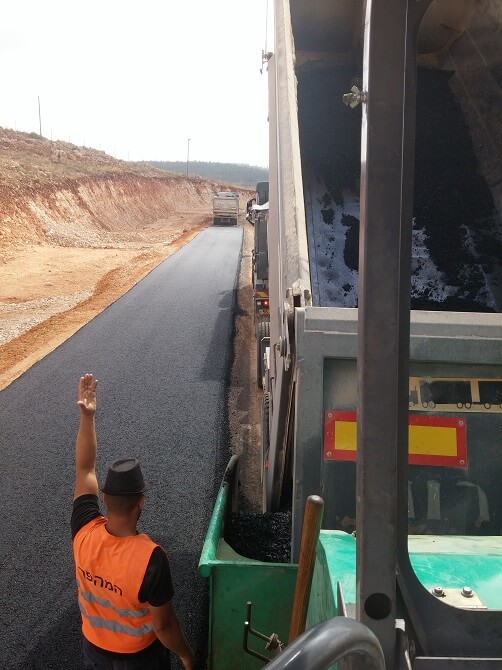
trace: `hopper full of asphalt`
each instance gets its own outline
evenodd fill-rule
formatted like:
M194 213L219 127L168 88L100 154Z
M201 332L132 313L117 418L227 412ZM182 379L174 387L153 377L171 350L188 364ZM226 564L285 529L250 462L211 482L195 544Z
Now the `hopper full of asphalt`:
M76 386L80 373L93 372L99 380L97 422L98 446L98 479L102 484L109 463L124 456L138 457L151 486L139 527L166 548L170 558L175 590L174 602L185 632L199 659L198 666L205 667L207 620L207 582L197 576L197 565L214 500L228 456L226 392L231 359L236 287L242 237L242 228L209 228L189 243L71 338L0 393L2 518L0 524L0 669L76 670L81 667L81 642L69 524L74 478L74 445L78 422Z

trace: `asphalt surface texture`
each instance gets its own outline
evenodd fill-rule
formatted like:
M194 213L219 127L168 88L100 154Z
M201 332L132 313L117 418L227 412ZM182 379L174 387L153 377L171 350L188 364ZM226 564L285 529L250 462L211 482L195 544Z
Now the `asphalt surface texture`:
M232 352L236 290L242 239L242 228L208 228L155 270L85 327L0 393L2 518L0 524L0 670L76 670L82 668L80 626L69 525L74 483L74 447L79 414L75 399L78 377L91 371L99 380L96 420L98 440L98 481L103 483L109 463L124 457L138 457L150 486L139 527L168 551L175 590L174 603L185 634L196 653L198 669L206 666L207 647L208 583L196 573L201 549L220 482L229 457L226 400Z

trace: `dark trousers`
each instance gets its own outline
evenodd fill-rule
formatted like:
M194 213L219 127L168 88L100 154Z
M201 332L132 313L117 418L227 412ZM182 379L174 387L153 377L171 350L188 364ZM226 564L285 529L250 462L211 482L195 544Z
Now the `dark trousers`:
M136 654L124 655L110 654L98 649L84 639L83 644L84 670L170 670L170 652L158 641L153 644L147 649Z

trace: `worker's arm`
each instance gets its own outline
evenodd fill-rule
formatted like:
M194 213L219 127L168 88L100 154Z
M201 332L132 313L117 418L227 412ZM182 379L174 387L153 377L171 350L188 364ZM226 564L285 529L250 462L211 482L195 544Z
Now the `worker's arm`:
M152 615L154 630L161 643L179 657L185 670L193 670L194 664L194 654L184 636L175 610L171 602L169 602L164 605L157 607L150 605L150 611Z
M97 442L94 417L96 409L96 390L98 381L94 379L92 374L88 373L81 377L78 384L77 401L80 411L80 422L76 442L76 468L74 500L83 494L91 494L98 495L98 484L96 474L96 464Z

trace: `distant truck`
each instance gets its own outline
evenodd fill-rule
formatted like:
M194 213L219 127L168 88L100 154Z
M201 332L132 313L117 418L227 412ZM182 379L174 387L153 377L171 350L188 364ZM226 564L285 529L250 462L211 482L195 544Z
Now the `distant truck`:
M213 198L213 225L219 225L226 224L233 225L237 225L239 213L239 195L233 192L218 192Z

